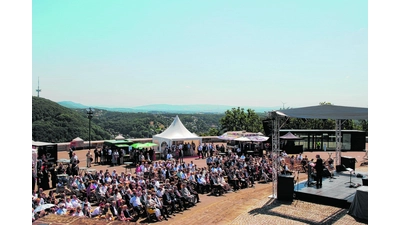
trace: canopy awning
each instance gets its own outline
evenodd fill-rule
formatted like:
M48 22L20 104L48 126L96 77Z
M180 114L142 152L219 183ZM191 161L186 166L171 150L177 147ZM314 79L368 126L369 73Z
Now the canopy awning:
M303 139L301 138L297 136L296 136L290 132L286 133L285 135L281 136L280 135L280 139L291 140L299 140Z
M265 136L262 133L258 132L259 133L254 133L242 131L230 131L225 133L220 136L218 136L218 139L230 141L234 140L237 141L242 141L259 142L266 141L270 138Z
M128 147L131 145L125 144L118 144L114 146L121 147Z
M363 119L368 120L368 108L352 107L345 106L329 105L318 105L314 106L307 107L297 108L281 110L276 110L277 114L294 118L300 118L321 119L352 119L356 120Z

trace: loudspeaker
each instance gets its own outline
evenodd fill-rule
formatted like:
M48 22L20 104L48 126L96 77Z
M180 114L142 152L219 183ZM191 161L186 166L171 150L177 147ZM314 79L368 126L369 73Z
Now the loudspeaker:
M294 176L292 175L280 175L278 176L277 193L277 198L278 200L287 201L293 201L294 187Z
M345 166L346 168L350 168L354 170L355 170L355 165L356 159L352 157L342 156L341 159L341 164Z
M266 119L262 120L262 121L265 134L265 136L271 136L272 134L272 127L273 123L272 119Z
M344 167L341 165L336 165L336 172L346 171L345 167Z
M368 178L362 178L362 182L363 186L368 186Z

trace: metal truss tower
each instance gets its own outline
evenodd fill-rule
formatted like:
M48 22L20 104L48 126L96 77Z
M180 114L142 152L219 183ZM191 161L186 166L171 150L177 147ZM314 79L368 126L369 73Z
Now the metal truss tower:
M342 123L340 119L337 119L336 122L335 132L336 138L336 152L335 165L341 165L341 147L342 143L341 128Z
M41 97L39 95L39 92L41 92L41 89L39 87L39 76L38 78L38 88L36 89L37 95L37 97Z
M280 114L279 116L276 112L272 112L271 111L270 116L273 120L272 144L272 159L273 165L272 169L273 169L272 177L273 181L272 183L273 187L273 191L272 198L277 198L277 188L279 172L280 162L279 163L280 145L280 136L279 132L280 128Z

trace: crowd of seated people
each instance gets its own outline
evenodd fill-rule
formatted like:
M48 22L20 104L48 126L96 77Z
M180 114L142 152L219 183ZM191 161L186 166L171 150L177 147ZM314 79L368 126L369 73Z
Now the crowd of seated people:
M198 167L193 161L180 163L175 159L151 161L144 160L135 165L135 172L131 173L102 170L91 173L86 172L76 175L69 174L64 180L60 180L59 183L66 183L65 191L57 198L52 190L48 196L44 195L42 188L32 194L32 210L41 204L51 203L56 206L46 211L59 215L68 215L107 220L136 221L141 218L151 218L159 221L168 219L171 215L185 210L196 205L200 200L201 194L207 194L217 196L223 195L229 192L252 187L258 182L271 182L273 167L271 154L253 157L248 155L247 156L231 153L223 156L215 154L208 156L207 167ZM42 212L33 214L33 219L44 216ZM285 172L285 167L283 167L281 173Z

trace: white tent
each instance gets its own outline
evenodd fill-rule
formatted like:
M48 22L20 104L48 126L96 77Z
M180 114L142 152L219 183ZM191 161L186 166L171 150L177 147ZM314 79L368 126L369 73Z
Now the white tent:
M84 140L82 138L78 137L77 137L70 142L70 147L74 147L76 148L83 147L84 145Z
M166 142L169 147L171 146L173 141L197 140L198 140L201 145L202 141L202 138L195 134L190 132L187 128L183 125L178 116L176 116L174 120L171 124L166 130L159 134L155 135L153 135L153 143L157 143L159 147L159 152L161 152L161 143Z
M125 139L120 133L119 135L115 137L115 140L124 140Z

